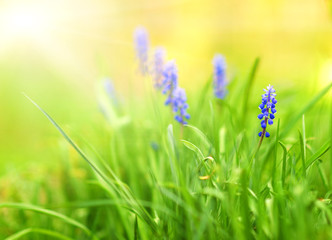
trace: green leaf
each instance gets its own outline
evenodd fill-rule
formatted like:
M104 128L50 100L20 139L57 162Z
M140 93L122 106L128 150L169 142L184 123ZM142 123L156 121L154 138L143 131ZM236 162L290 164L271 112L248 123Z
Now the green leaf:
M204 156L200 149L195 145L194 144L190 142L185 140L181 140L181 143L182 141L184 145L189 149L193 151L197 154L200 159L204 159Z
M301 133L299 130L299 140L301 148L301 154L302 170L302 174L304 179L306 176L306 169L305 165L306 166L305 162L304 149L305 147L303 138Z
M19 239L22 237L31 233L37 233L55 238L63 240L74 240L74 238L70 238L58 232L40 228L26 228L6 238L5 240L14 240Z
M193 130L193 132L197 133L196 134L205 146L205 147L209 148L211 145L211 144L207 137L201 130L194 126L190 125L185 125L185 127L187 127Z
M281 146L283 150L282 168L282 177L281 175L282 186L284 186L285 182L286 165L287 150L285 145L281 142L279 140L279 143Z
M306 165L306 169L307 169L314 163L330 149L331 145L330 146L330 141L327 141L324 145L320 147L318 151L307 160Z
M247 110L248 103L250 98L250 93L252 88L253 82L254 84L255 75L256 75L260 60L261 59L257 57L255 60L248 78L246 85L245 92L243 100L243 106L242 113L244 117Z

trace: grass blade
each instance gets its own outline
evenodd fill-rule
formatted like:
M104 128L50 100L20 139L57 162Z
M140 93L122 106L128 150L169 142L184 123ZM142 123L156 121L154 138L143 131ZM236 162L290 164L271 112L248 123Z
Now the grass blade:
M305 147L303 137L300 131L299 132L299 138L301 150L301 154L302 170L302 175L304 179L306 176L306 169L305 165L306 166L305 162L304 149Z
M138 240L138 224L137 215L135 216L134 231L134 239L137 240Z
M277 153L279 151L277 151L279 139L279 132L280 122L280 118L278 118L277 130L275 144L275 153L273 161L272 178L272 182L274 187L275 180L276 168L277 162L276 164L277 160L277 156L278 158Z
M283 154L282 167L282 173L281 177L282 185L284 188L285 181L286 165L287 150L285 145L281 142L279 140L279 143L281 146L283 150Z
M306 169L307 169L314 163L330 149L331 145L330 146L330 141L327 141L318 151L307 160L306 165Z
M107 184L112 188L118 192L124 199L126 199L129 205L132 209L134 211L149 225L154 233L157 233L157 227L151 216L147 212L139 203L134 197L128 187L119 180L113 172L111 176L115 179L118 184L116 185L95 165L71 139L55 121L51 116L42 109L39 105L26 95L24 94L48 119L56 128L67 141L76 151L90 166L99 177ZM137 208L135 211L135 206ZM117 188L120 187L120 189Z
M60 233L53 231L45 229L39 228L26 228L6 238L5 240L15 240L20 238L31 233L37 233L59 239L64 240L74 240L74 238L70 238Z
M202 152L197 146L190 142L185 140L181 140L186 147L196 153L197 155L200 159L204 159L204 156Z
M46 209L36 206L28 204L20 203L0 203L0 208L13 208L23 210L33 211L38 213L47 215L61 220L66 223L76 227L84 231L87 235L92 236L92 234L90 230L84 225L77 221L64 215L54 211ZM95 236L94 239L98 239Z
M244 96L243 101L243 108L242 112L243 116L244 116L247 110L248 103L250 96L251 89L256 75L260 60L261 59L257 57L255 60L253 65L249 76L247 82Z

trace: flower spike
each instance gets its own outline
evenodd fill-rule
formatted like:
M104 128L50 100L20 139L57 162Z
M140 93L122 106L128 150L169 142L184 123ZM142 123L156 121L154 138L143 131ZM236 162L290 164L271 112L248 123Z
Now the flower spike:
M174 60L170 60L172 61L168 61L164 66L163 71L162 91L162 93L167 95L167 98L165 102L165 105L169 105L173 106L173 93L176 88L177 88L178 84L178 77L177 68Z
M265 90L264 88L265 93L262 96L262 102L259 106L260 111L262 112L258 115L258 119L263 119L261 122L262 131L260 132L259 132L258 136L262 138L261 139L260 143L261 143L264 137L269 137L270 135L271 134L266 131L267 124L272 126L273 122L274 117L275 119L276 108L275 110L275 105L277 102L276 98L275 89L270 84Z
M166 52L164 48L160 47L157 47L154 52L153 69L152 74L154 83L154 87L159 90L160 89L162 88L163 72L164 63L165 59Z
M146 75L148 72L148 56L149 44L149 40L147 30L143 27L137 27L134 32L134 40L136 52L136 56L138 60L139 64L139 68L142 74L142 75Z
M186 120L190 119L190 115L187 112L188 107L189 107L186 101L187 101L185 90L179 87L178 87L174 90L173 95L173 112L176 113L175 118L179 123L183 124L187 124L187 122Z
M226 63L224 57L220 54L216 54L213 59L214 73L213 77L214 93L215 97L220 99L224 99L227 93L227 89L226 88L227 84L226 75Z

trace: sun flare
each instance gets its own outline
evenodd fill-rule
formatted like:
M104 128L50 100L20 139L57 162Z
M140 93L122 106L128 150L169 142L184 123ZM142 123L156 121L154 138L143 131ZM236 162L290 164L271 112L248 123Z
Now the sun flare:
M53 26L52 12L48 11L51 9L46 9L42 6L34 5L12 5L14 6L9 6L1 11L1 36L4 38L12 41L27 38L39 38L49 33Z

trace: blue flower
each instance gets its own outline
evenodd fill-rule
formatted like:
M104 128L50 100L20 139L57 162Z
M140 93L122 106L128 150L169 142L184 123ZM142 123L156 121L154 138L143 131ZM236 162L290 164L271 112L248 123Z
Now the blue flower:
M226 86L227 86L226 75L226 63L224 57L220 54L216 54L213 59L214 73L213 77L214 83L213 81L214 89L214 93L216 97L220 99L224 99L227 93Z
M168 61L164 66L163 71L162 89L162 93L167 95L167 98L165 102L165 105L169 105L173 106L173 91L177 88L178 84L178 77L177 68L174 60L170 60L172 61Z
M187 112L188 107L186 95L185 90L179 87L178 87L173 91L172 102L172 108L174 113L176 113L175 118L179 123L183 124L187 124L187 122L186 120L190 119L190 115Z
M261 137L265 135L265 137L269 137L270 135L266 130L267 124L272 125L273 123L273 119L275 118L276 108L275 110L275 105L278 101L274 98L276 97L275 90L270 84L265 90L264 88L265 93L262 96L262 103L258 106L261 111L261 112L258 116L259 119L263 119L261 122L261 126L263 130L258 134L260 138Z
M114 86L110 78L105 78L103 81L104 85L104 89L108 97L112 102L113 104L117 105L118 103L115 90L114 87Z
M155 50L154 55L153 69L152 76L153 74L154 87L157 89L161 89L162 85L163 75L163 69L165 58L166 53L165 49L161 47L157 47Z
M136 54L136 56L139 62L139 68L142 74L145 75L148 73L148 59L149 41L148 34L145 28L143 27L137 27L134 32L134 39Z

